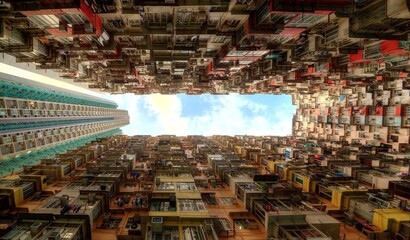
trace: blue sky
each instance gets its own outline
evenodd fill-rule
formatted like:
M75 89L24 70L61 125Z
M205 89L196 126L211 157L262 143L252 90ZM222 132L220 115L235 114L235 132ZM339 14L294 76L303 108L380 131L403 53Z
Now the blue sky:
M157 94L140 96L142 95L125 94L123 95L104 95L105 98L115 101L119 106L119 108L128 110L130 115L130 124L122 129L124 134L130 135L145 134L151 135L172 134L183 136L186 135L212 135L216 134L227 135L278 135L283 136L291 134L292 122L292 117L295 111L295 107L291 103L291 96L285 95L241 95L237 94L221 95L187 95L183 94L177 95L161 95Z
M17 63L14 57L6 54L0 63L0 71L37 82L45 83L65 89L108 99L113 100L118 104L120 109L128 109L131 124L123 128L124 134L130 135L145 134L150 135L173 134L182 136L187 135L212 135L216 134L231 135L287 135L291 134L292 122L292 116L296 109L291 103L291 97L286 95L241 95L237 94L223 95L161 95L157 94L144 96L131 94L113 95L102 95L88 89L86 83L74 83L70 80L60 78L58 72L51 71L37 70L34 63Z

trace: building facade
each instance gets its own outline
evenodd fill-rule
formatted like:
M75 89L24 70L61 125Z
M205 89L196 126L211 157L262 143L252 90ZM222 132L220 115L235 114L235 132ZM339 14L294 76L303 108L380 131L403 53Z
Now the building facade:
M2 175L19 170L25 165L36 164L41 158L65 151L76 146L84 144L82 140L100 136L107 136L114 133L120 133L119 128L129 123L129 117L127 111L118 109L116 103L103 99L48 85L21 79L21 82L10 80L6 75L2 73L0 99L0 158L2 162Z
M410 34L410 2L405 0L203 0L80 0L70 1L50 0L0 1L0 52L14 57L17 63L35 63L37 69L58 71L59 75L98 91L112 93L217 94L240 93L289 94L296 108L291 136L161 136L112 136L118 127L128 123L128 116L111 102L66 92L41 85L31 86L10 77L0 81L0 151L2 157L0 187L0 213L3 219L0 234L4 239L30 238L35 239L181 239L185 240L248 239L410 239L410 161Z
M323 83L325 78L337 84L338 79L351 80L375 77L385 80L387 72L399 72L409 68L407 56L409 50L408 37L409 6L407 0L376 0L372 1L332 0L287 1L266 0L250 1L224 0L116 1L101 1L87 0L65 1L49 0L20 1L3 1L2 7L0 51L15 56L18 63L35 62L38 69L58 71L61 76L86 84L93 90L114 93L148 94L153 93L176 93L199 94L204 93L225 94L232 92L244 94L263 93L279 94L292 92L296 88L305 91Z
M408 179L410 164L400 153L378 152L370 148L354 149L355 145L349 145L351 151L335 154L331 151L342 151L342 147L331 149L324 144L290 137L262 136L193 136L179 137L171 135L153 136L131 136L118 135L96 140L62 154L41 160L39 164L0 179L0 209L5 219L0 233L4 239L16 239L27 236L35 239L53 234L71 236L75 239L197 239L204 240L227 239L368 239L409 239L409 196L410 185ZM15 213L6 209L17 209L29 212L24 214L20 212L16 222L12 221Z

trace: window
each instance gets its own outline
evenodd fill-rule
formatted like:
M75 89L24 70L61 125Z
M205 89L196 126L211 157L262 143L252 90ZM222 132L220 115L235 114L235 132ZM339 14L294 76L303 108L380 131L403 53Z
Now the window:
M197 189L195 183L176 183L177 187L177 190L195 190Z
M66 14L61 16L61 20L70 25L71 28L73 24L74 25L80 25L85 23L88 22L88 21L83 14L79 13L75 13L77 14Z
M158 190L174 190L175 188L175 186L173 182L157 182L155 187L157 191Z
M35 24L40 28L44 29L45 28L58 28L59 26L59 19L54 15L36 15L32 16L28 16L29 21L33 22Z
M184 199L186 200L181 199L183 200L178 200L178 203L179 211L188 212L205 212L206 210L204 204L202 201L203 200Z

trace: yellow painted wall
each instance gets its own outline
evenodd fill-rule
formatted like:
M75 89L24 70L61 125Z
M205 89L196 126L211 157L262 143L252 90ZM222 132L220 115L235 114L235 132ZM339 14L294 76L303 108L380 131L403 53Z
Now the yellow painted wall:
M392 220L397 224L393 224L392 227L391 231L395 233L399 232L398 231L399 223L402 221L410 221L410 213L408 213L402 210L398 209L375 209L374 212L373 221L373 225L377 226L379 228L383 231L387 230L388 226L388 222L390 218Z
M14 203L17 208L23 201L24 199L23 191L22 188L18 187L1 187L0 185L0 189L4 189L5 191L3 192L12 192L12 193L14 197ZM4 179L9 180L14 180L19 179L21 178L17 175L12 175L4 178Z
M240 146L236 145L235 147L234 145L234 150L236 154L241 155L242 153L242 146Z
M22 188L18 187L0 187L0 191L3 192L8 192L9 194L11 193L14 197L14 205L17 207L21 205L19 204L22 204L24 200L24 197Z
M303 187L302 191L305 192L310 192L310 177L308 176L303 176Z
M356 192L358 191L367 192L367 190L332 190L332 199L331 203L336 206L337 206L338 209L340 209L342 204L343 198L343 194L347 192Z
M275 166L278 164L282 164L286 162L284 161L270 161L269 159L268 163L268 167L271 172L275 172Z

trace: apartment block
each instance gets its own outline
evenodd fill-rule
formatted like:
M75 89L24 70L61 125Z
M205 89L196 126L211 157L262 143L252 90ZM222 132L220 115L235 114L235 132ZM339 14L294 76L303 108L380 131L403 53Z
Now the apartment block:
M30 82L23 84L19 81L1 79L0 84L2 90L0 94L0 115L1 119L0 134L0 159L2 163L1 175L6 175L11 172L20 170L23 166L36 164L44 158L51 156L57 153L62 153L70 149L84 144L86 140L98 137L103 137L120 132L119 128L128 124L129 120L128 111L117 109L117 104L107 100L63 89L46 84Z
M14 0L0 3L0 63L19 68L30 66L38 70L53 72L65 81L85 86L95 92L117 94L254 94L289 94L296 109L292 120L292 133L288 136L217 135L206 137L198 135L182 136L119 135L119 128L129 123L128 114L113 102L38 83L34 85L10 72L0 71L0 235L2 239L174 239L193 240L240 239L410 239L409 175L410 165L410 3L404 0L150 0Z
M65 154L60 154L1 179L0 188L3 216L10 218L17 213L25 212L14 226L11 221L2 231L5 239L14 239L18 236L27 236L33 238L54 234L62 236L69 233L76 239L99 239L150 239L154 238L189 239L340 239L364 238L393 239L406 239L408 235L408 198L409 183L406 178L410 165L405 159L393 159L393 153L375 154L371 148L354 151L354 145L350 145L351 151L342 152L343 148L338 148L323 146L291 137L259 136L195 136L179 137L171 135L155 136L131 136L117 135L92 141ZM242 157L231 152L240 146L253 150L249 156ZM257 146L259 142L270 143L273 149L267 150ZM261 156L260 162L253 157L257 151ZM47 229L55 225L55 234ZM229 143L225 150L220 148Z

